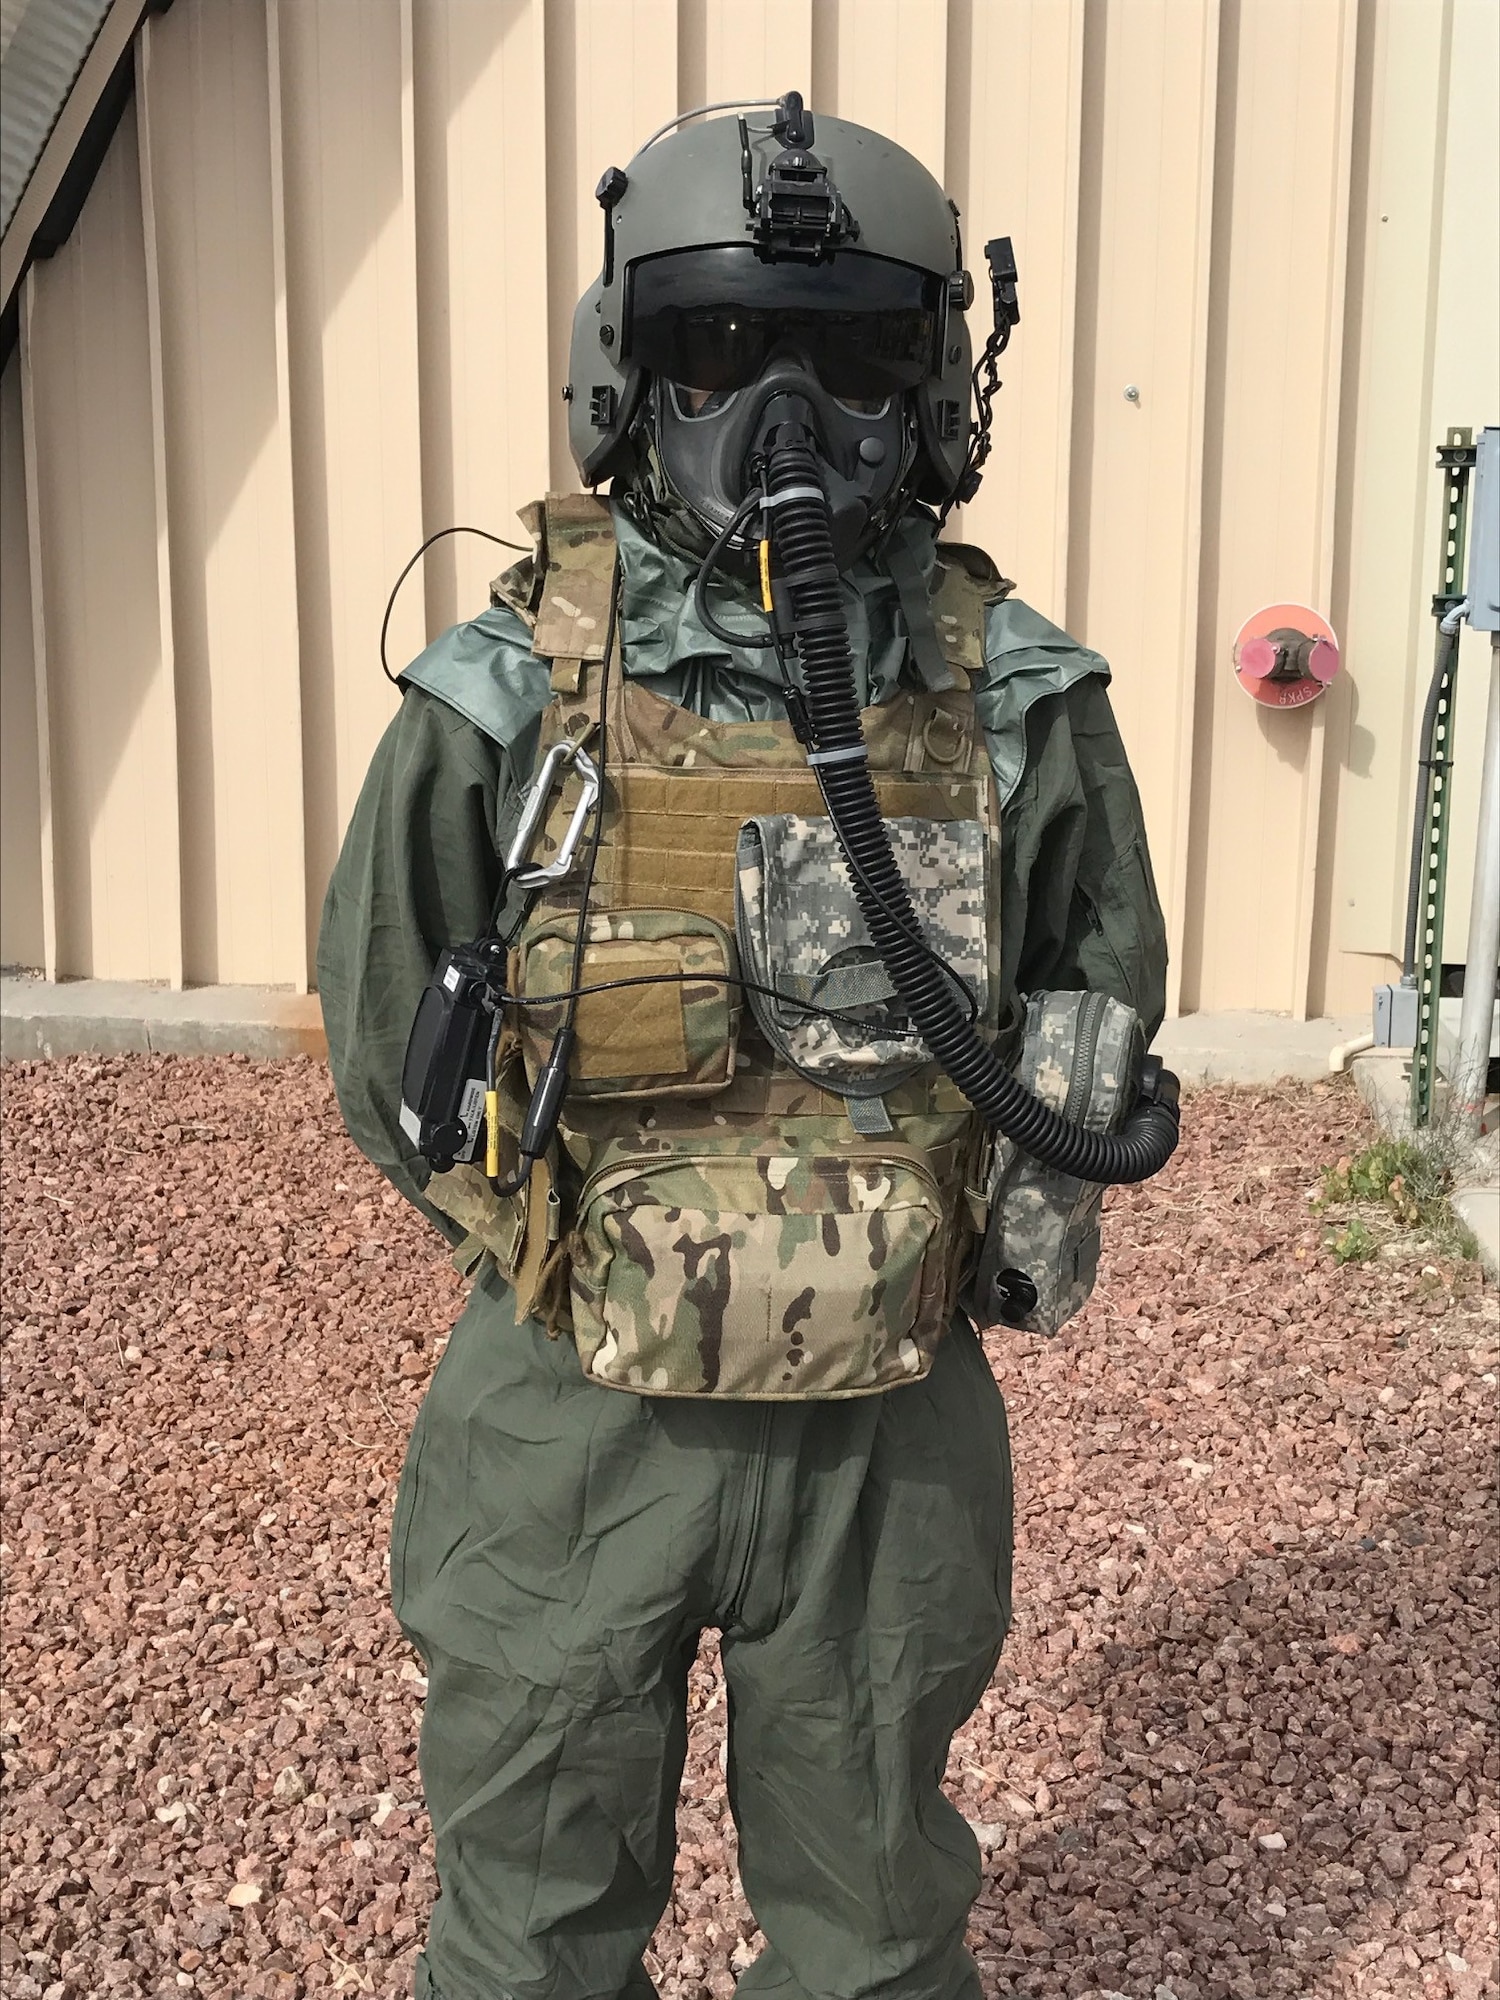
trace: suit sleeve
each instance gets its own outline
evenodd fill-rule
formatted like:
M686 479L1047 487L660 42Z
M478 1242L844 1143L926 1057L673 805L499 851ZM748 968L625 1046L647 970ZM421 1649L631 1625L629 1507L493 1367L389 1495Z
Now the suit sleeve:
M328 1041L330 1066L342 1115L355 1145L452 1241L463 1233L423 1198L430 1170L400 1128L401 1071L413 1016L441 949L479 936L489 924L500 880L495 829L512 787L507 754L463 717L420 689L408 689L376 752L348 828L325 900L318 949L318 982Z
M1152 872L1139 796L1118 731L1102 674L1090 674L1034 703L1026 714L1026 760L1023 775L1002 816L1003 878L1002 947L1007 990L1088 989L1107 991L1134 1008L1153 1037L1166 1011L1167 936Z

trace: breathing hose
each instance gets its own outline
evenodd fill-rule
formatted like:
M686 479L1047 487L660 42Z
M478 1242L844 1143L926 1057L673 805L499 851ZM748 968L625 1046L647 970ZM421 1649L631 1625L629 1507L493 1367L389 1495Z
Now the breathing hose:
M766 439L764 504L790 633L800 663L811 743L809 752L867 929L903 1005L935 1059L990 1127L1048 1167L1097 1184L1137 1182L1158 1172L1176 1149L1179 1133L1176 1078L1153 1064L1153 1079L1116 1134L1095 1133L1065 1119L1024 1087L977 1032L927 945L895 859L868 765L824 482L806 427L793 413L776 423Z

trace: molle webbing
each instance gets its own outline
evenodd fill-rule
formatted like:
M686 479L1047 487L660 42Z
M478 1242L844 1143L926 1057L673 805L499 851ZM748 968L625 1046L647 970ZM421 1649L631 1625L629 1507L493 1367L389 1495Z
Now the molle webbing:
M733 927L736 846L742 824L755 814L823 814L822 796L789 723L713 724L663 701L643 686L612 674L608 702L607 802L594 887L596 906L619 908L683 907ZM988 759L967 693L906 693L864 714L876 790L886 816L977 821L994 832ZM583 662L577 699L555 700L543 718L539 755L564 735L578 740L596 724L599 668ZM535 854L540 862L555 852L572 811L575 787L569 782L552 802Z

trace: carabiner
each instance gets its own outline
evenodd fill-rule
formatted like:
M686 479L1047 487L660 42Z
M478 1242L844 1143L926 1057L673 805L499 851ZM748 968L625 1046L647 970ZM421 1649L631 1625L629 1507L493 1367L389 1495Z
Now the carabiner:
M600 782L596 766L580 745L566 739L549 749L538 771L504 864L507 878L520 889L536 889L557 882L570 872L586 823L599 802ZM546 813L558 768L571 762L583 781L581 794L555 859L547 863L531 867L524 866L532 841Z

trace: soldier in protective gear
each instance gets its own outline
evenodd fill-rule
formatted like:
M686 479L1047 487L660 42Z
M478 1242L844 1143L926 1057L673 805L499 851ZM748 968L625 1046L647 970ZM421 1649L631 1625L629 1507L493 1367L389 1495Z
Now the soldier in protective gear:
M1004 1410L972 1318L1054 1325L1088 1292L1091 1201L1078 1177L1011 1194L1009 1125L972 1109L993 1056L1104 1147L1164 1008L1165 942L1136 792L1111 714L1106 663L1025 606L982 553L938 541L938 513L978 485L999 334L981 362L977 423L958 215L917 161L868 129L807 114L796 97L662 134L602 181L604 260L574 322L570 436L589 493L528 509L536 552L497 581L491 606L413 661L351 822L325 907L318 975L339 1102L354 1140L453 1243L475 1283L416 1423L392 1526L393 1603L430 1676L421 1754L441 1885L417 1992L445 2000L650 1994L641 1956L671 1892L688 1670L705 1628L718 1628L728 1693L728 1781L745 1891L768 1942L741 1990L896 2000L979 1994L964 1925L981 1880L975 1837L940 1788L949 1742L992 1675L1010 1615L1011 1483ZM402 1097L407 1035L437 966L493 980L493 1028L474 1087L487 1109L437 1127ZM973 1280L1008 1202L1010 1265L978 1293ZM1020 1270L1063 1186L1067 1219L1042 1260ZM998 324L1014 320L1014 271L991 260ZM1034 997L1069 1000L1063 1060Z

